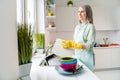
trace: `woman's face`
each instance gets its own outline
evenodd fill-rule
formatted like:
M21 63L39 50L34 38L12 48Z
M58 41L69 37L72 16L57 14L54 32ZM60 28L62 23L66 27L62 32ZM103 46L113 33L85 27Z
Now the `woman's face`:
M85 9L84 9L81 7L79 7L78 12L78 16L80 21L82 22L86 21L86 13Z

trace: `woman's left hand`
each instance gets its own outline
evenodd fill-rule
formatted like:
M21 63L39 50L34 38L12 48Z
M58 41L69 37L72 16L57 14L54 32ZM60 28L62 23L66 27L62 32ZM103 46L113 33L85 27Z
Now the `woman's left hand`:
M63 48L69 48L69 42L67 40L63 40L61 45L62 45Z

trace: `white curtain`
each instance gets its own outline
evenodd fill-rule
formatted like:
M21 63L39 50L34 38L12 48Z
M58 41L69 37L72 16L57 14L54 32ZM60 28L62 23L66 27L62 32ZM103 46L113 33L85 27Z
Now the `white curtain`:
M32 30L33 28L34 32L41 33L45 33L45 15L44 11L45 13L44 8L45 0L17 0L17 23L19 24L26 23L32 25Z

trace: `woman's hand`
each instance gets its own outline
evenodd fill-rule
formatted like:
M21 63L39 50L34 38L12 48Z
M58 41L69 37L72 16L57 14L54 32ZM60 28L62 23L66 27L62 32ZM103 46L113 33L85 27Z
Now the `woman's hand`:
M62 47L65 48L69 48L69 41L65 40L63 40L62 43Z
M86 48L84 47L86 46L80 43L75 43L75 41L73 40L63 40L62 43L62 47L67 49L70 48L78 49L78 50Z
M83 43L82 45L82 49L86 49L86 47Z
M62 43L63 48L74 48L74 41L72 40L63 40Z

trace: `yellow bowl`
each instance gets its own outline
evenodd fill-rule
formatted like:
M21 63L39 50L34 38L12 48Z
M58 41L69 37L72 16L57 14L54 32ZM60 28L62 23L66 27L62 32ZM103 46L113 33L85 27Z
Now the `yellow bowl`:
M63 57L59 60L62 62L70 62L75 60L75 58L71 57Z

